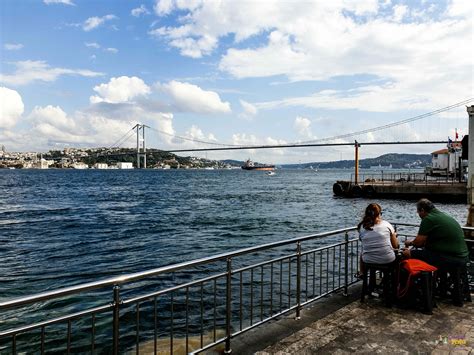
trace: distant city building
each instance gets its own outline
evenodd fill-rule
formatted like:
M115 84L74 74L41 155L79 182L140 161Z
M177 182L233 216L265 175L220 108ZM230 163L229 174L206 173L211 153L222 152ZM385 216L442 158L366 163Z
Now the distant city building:
M48 169L50 164L48 163L50 162L45 159L41 158L38 162L36 166L39 169Z
M96 163L94 166L95 169L108 169L108 164L104 163Z
M87 169L90 167L86 164L81 162L76 162L78 163L75 163L71 166L75 169Z
M133 164L130 162L118 162L117 165L118 169L133 169Z
M462 146L460 142L450 142L447 148L442 149L435 151L431 153L432 157L432 164L430 169L428 173L431 175L450 175L454 174L459 168L459 160L462 154Z

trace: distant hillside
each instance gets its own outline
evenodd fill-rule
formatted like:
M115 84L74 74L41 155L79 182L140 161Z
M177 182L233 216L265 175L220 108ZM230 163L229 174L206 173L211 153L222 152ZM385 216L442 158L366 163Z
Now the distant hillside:
M388 154L385 154L376 158L359 159L359 164L361 168L369 168L372 166L387 166L392 165L392 168L423 168L426 166L431 164L431 154L401 154L392 153ZM300 164L287 164L280 166L283 168L310 168L310 166L321 169L348 168L354 168L354 160L340 160L342 161L322 162L315 162Z

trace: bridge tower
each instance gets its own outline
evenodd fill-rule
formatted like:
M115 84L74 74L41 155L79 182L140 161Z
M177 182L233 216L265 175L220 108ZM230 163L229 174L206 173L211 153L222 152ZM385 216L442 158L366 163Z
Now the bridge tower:
M143 168L146 169L146 148L145 129L146 125L137 124L134 128L136 129L137 135L137 169L141 169L141 161L143 161Z

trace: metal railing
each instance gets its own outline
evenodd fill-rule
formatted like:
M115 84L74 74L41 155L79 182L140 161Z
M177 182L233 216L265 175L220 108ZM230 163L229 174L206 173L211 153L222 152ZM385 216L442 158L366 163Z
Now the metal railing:
M394 183L405 184L414 184L418 185L422 184L427 185L453 185L462 183L466 184L466 181L459 182L459 177L447 176L431 176L424 173L404 172L396 172L398 173L391 172L387 173L381 172L377 172L369 173L367 172L359 175L359 185L370 184L385 185ZM351 174L351 181L354 181L354 174Z
M302 307L326 295L339 291L347 294L349 285L357 281L351 276L357 271L359 259L359 240L355 233L356 226L262 245L168 266L0 302L0 351L9 353L54 351L68 353L75 352L105 352L168 353L173 354L204 351L220 345L227 354L231 351L231 339L275 318L293 311L298 320ZM399 223L400 228L413 228L417 225Z

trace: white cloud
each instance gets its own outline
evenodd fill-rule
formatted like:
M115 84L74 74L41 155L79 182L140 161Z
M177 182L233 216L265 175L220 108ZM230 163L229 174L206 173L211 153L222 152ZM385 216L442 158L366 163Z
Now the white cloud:
M463 17L472 18L473 12L473 5L471 1L463 0L450 0L449 3L448 7L447 12L449 16L458 17Z
M161 89L171 97L176 108L181 111L206 114L229 113L232 111L231 110L229 102L223 102L217 93L212 91L206 91L198 86L192 84L176 81L172 81L162 85L158 85Z
M21 95L17 91L4 87L0 87L0 128L8 129L14 126L23 113L24 109L24 106Z
M154 8L156 14L160 16L163 16L169 14L176 6L176 2L173 0L156 0L156 2ZM188 1L189 4L192 1Z
M255 105L252 104L243 100L239 100L240 103L242 107L243 111L240 116L241 117L246 118L250 118L254 116L258 113L258 110Z
M45 61L29 61L21 61L13 63L16 67L16 71L12 74L0 74L0 82L12 85L23 85L28 84L34 81L40 81L51 82L56 80L60 75L75 75L87 77L93 77L102 76L103 74L98 72L94 72L89 70L79 69L55 68L50 67Z
M82 26L84 31L88 32L98 27L107 21L109 21L118 18L114 15L110 14L102 17L91 17L86 20L83 24Z
M294 127L298 133L298 134L307 138L312 138L311 125L311 121L307 118L299 116L298 115L295 119L294 123Z
M149 114L148 113L148 117L153 120L153 121L157 127L156 127L160 136L160 140L164 141L165 143L169 145L173 144L174 138L173 137L176 133L173 127L173 113L163 113L159 112L161 113Z
M95 42L84 42L85 46L89 48L99 49L103 49L103 51L115 54L118 53L118 49L116 48L111 47L103 48L101 47L101 45Z
M107 48L105 48L104 51L115 54L118 53L118 49L111 47Z
M14 136L9 137L8 141L14 146L20 144L36 151L46 149L61 147L69 145L76 146L80 145L93 146L106 146L112 144L122 137L125 132L129 131L132 126L137 123L132 117L122 120L111 119L105 116L96 114L92 112L84 112L78 111L71 115L66 114L61 107L49 105L44 107L36 106L28 116L28 121L30 125L27 130L16 133L16 137ZM121 146L134 146L135 140L133 139L125 143Z
M288 143L284 140L272 138L273 137L259 138L252 134L241 133L237 133L232 135L232 144L237 145L274 145L285 144Z
M295 73L291 75L294 80L304 79L307 74L305 65L308 61L308 56L304 52L293 49L290 43L291 41L290 37L278 31L274 31L270 33L268 46L263 47L256 49L230 49L220 62L219 67L222 71L226 71L238 78L255 77L265 77L279 75L285 75L289 68L295 69ZM277 53L278 59L273 57ZM267 60L272 60L271 64Z
M348 106L386 111L392 108L418 108L429 109L458 101L473 90L472 82L466 83L465 79L472 76L472 49L467 43L472 43L472 2L461 0L448 1L447 5L428 2L393 5L388 1L379 3L375 1L317 1L292 2L271 0L252 2L202 0L198 1L169 0L155 2L155 12L160 16L166 16L174 12L180 15L180 22L173 26L164 26L154 29L149 33L167 41L171 47L177 48L182 55L197 58L213 53L220 43L227 46L219 63L219 69L237 78L248 78L282 76L292 82L314 80L323 81L343 76L351 77L365 75L378 79L378 84L371 87L372 92L367 92L368 86L364 84L359 88L355 87L359 92L339 91L337 96L342 97ZM328 107L328 97L323 97L324 107ZM320 100L314 96L312 107ZM335 100L330 106L336 108Z
M93 103L105 102L110 103L122 103L127 102L136 97L146 95L150 93L150 88L145 84L143 80L137 77L131 77L123 76L116 78L114 77L110 79L109 83L95 86L93 90L97 92L100 96L90 96L90 102Z
M131 15L135 17L140 17L138 16L145 15L150 14L150 13L146 7L142 4L140 7L132 9L131 11Z
M76 6L75 5L71 0L43 0L44 3L48 5L53 4L63 4L72 6Z
M41 127L54 127L59 130L68 131L76 130L76 126L74 120L68 117L66 113L58 106L49 105L45 107L36 106L30 114L28 118Z
M14 51L12 50L19 50L23 48L24 46L23 44L7 43L3 45L6 50Z
M215 142L217 141L215 137L212 133L210 133L206 136L202 130L202 129L196 126L197 125L193 125L185 132L185 136L190 139L203 141L210 142Z
M198 38L194 38L188 37L184 38L180 36L180 34L174 32L182 32L181 29L175 30L171 28L161 28L150 31L149 34L155 37L159 37L164 36L170 40L170 44L174 47L180 49L182 55L187 56L193 58L200 58L204 55L208 55L216 48L218 41L216 37L209 35L203 35Z
M90 48L94 48L99 49L100 47L100 45L98 43L94 42L86 42L84 43L86 47Z
M232 144L240 146L248 146L271 145L278 145L287 144L286 140L276 139L271 137L259 138L253 134L240 133L232 134ZM276 155L279 156L283 155L286 149L278 148L274 149L268 150L265 154L265 156L272 160L271 156L272 157ZM258 151L254 149L245 150L250 154L254 154Z
M393 9L393 14L394 12L393 18L395 22L400 22L403 20L405 16L408 12L408 7L405 5L395 5Z

